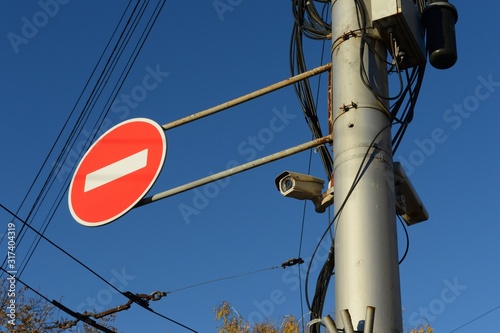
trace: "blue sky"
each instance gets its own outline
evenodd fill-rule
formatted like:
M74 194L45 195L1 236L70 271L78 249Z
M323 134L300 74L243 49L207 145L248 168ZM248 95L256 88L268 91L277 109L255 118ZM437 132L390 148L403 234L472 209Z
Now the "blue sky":
M304 202L282 197L275 189L274 178L285 169L308 173L325 178L318 154L305 152L134 210L113 223L99 228L86 228L72 219L64 192L66 182L90 136L129 118L145 117L164 124L224 102L289 77L289 46L293 18L289 1L223 1L229 10L218 13L212 1L167 1L115 99L99 131L93 128L134 48L146 23L142 20L91 112L91 116L69 149L61 141L49 152L69 116L68 126L60 136L67 137L97 78L91 75L128 2L122 1L57 1L4 1L0 6L1 59L0 67L1 127L0 203L30 222L38 230L46 229L44 235L121 290L148 294L155 291L176 291L150 305L154 310L203 333L216 330L213 307L227 300L245 320L280 319L289 313L301 317L298 267L274 269L177 291L183 287L281 265L286 259L298 257ZM405 329L426 319L437 332L447 333L499 306L498 263L500 229L496 212L498 175L497 105L500 101L499 47L493 42L500 31L495 22L500 5L494 2L486 6L454 1L460 15L457 27L459 60L451 70L440 71L428 66L414 119L394 159L403 162L430 215L429 221L409 228L410 250L400 269ZM226 169L230 165L241 164L311 140L311 136L292 88L286 88L224 112L165 132L169 146L164 167L150 193L157 193ZM73 310L100 311L123 304L128 300L45 240L39 242L20 278L48 298L58 300ZM120 332L180 332L184 329L134 305L130 310L118 314L116 325ZM307 264L318 241L333 213L316 214L310 203L305 206L302 256ZM329 62L328 50L322 58L322 42L305 40L305 49L310 68ZM26 261L36 233L28 230L16 250L16 266ZM466 332L484 331L498 314L497 310L456 331ZM326 132L326 82L323 77L320 87L319 116ZM313 261L310 280L315 281L327 249L324 244ZM36 201L53 165L56 169L53 184L41 201ZM329 290L325 312L334 311L333 283ZM398 230L400 257L407 243L403 229ZM1 210L3 234L12 216ZM0 254L7 255L7 239L0 242ZM64 149L68 156L59 164L55 158ZM47 157L47 163L35 183L35 177ZM151 17L154 0L143 15ZM302 285L307 265L301 265ZM318 78L311 81L316 92ZM23 223L15 221L19 233Z

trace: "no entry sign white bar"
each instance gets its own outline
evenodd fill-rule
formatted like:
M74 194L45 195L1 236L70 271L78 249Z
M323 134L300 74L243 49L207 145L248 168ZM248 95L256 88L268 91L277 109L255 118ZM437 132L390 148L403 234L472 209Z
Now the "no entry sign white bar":
M84 188L84 192L87 192L101 186L141 169L147 166L148 148L141 151L90 173L86 176Z

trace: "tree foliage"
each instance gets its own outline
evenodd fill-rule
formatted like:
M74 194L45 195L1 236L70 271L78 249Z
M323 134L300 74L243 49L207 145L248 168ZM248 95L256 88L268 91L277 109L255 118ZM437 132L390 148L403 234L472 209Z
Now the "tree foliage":
M222 323L218 328L218 333L299 333L300 331L299 324L293 316L288 316L280 323L265 321L267 322L254 324L253 327L240 316L231 306L228 302L224 302L214 309L216 320ZM428 323L422 326L408 330L408 333L432 333L434 332Z
M242 318L231 306L228 302L224 302L214 309L216 320L222 323L222 325L218 327L218 333L299 333L299 326L294 317L292 316L288 316L283 319L281 323L277 323L268 321L261 323L254 324L253 326Z
M9 282L5 279L0 288L0 300L2 306L0 308L0 333L59 333L63 332L78 333L96 333L101 331L87 324L75 323L76 325L65 329L60 327L60 323L69 323L73 318L56 321L60 310L50 303L38 296L31 295L26 287L19 287L14 290L9 288ZM99 324L112 330L118 332L110 324L115 321L115 314L97 320Z
M22 288L14 292L14 295L9 296L8 288L3 284L0 293L0 299L3 305L0 309L0 332L5 333L48 332L46 333L61 332L53 329L46 330L47 319L52 317L54 309L52 305L39 298L26 297L26 288Z
M410 333L433 333L434 331L431 326L428 323L423 326L418 327L411 330Z
M15 299L9 293L8 282L5 282L1 285L0 296L0 300L3 304L0 308L0 333L60 333L64 332L77 333L97 333L101 331L86 324L78 323L77 325L67 328L61 328L61 323L69 323L75 318L56 320L60 311L53 304L49 303L41 297L30 295L27 288L23 287L16 291L15 300L15 318L13 323L8 305L11 299ZM285 316L282 321L273 322L268 320L262 323L257 323L252 325L241 317L227 301L214 308L215 318L221 325L217 327L218 333L299 333L300 329L299 325L294 316ZM101 325L115 332L119 332L111 324L115 322L116 314L103 317L96 321ZM433 329L427 324L410 330L409 333L433 333Z

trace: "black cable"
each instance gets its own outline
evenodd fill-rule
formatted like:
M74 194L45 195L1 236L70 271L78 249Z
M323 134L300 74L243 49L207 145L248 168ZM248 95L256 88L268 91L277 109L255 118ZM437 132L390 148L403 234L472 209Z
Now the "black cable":
M33 227L2 204L0 202L0 208L4 209L7 212L16 219L22 223L30 230L36 233L38 236L46 241L69 257L74 261L83 267L95 276L119 293L124 294L119 289L109 282L96 272L75 257L58 245L39 232L38 230Z
M307 200L305 200L303 205L302 218L300 234L299 241L298 258L302 258L302 249L304 232L306 212ZM302 281L302 274L300 268L298 269L299 287L300 306L301 314L301 319L304 315L304 309ZM309 153L308 172L306 173L309 174L311 170L312 160L312 154L313 150L311 149ZM305 325L304 321L300 321L302 322L302 331L305 332Z
M266 268L257 270L239 274L220 278L210 280L199 283L194 284L178 288L170 291L166 291L166 294L171 294L180 291L193 288L200 286L217 282L232 279L250 275L270 270L281 268L281 266L273 266Z
M36 182L41 174L51 155L61 138L63 133L68 125L70 119L76 110L76 108L90 82L92 77L96 71L99 63L103 57L113 37L122 21L127 10L130 4L130 1L125 11L122 15L119 22L110 38L104 51L102 52L100 57L84 87L84 89L78 98L72 110L45 159L39 171L22 202L16 214L19 212L34 187ZM70 134L70 140L67 140L52 169L51 170L40 191L25 220L31 225L32 221L39 210L41 205L49 190L53 185L55 180L57 165L66 158L70 151L68 144L76 132L74 127ZM24 225L21 227L19 232L18 245L20 245L24 237L25 233ZM80 122L85 113L81 112L77 120L77 124ZM31 250L34 243L33 242L28 251L29 254ZM28 255L28 260L32 256ZM5 259L1 267L5 264ZM24 267L21 272L24 270Z
M163 1L158 3L157 7L155 9L155 15L152 16L148 22L149 27L145 30L141 36L142 40L134 49L135 54L130 58L127 64L129 68L123 71L121 76L122 82L115 86L115 97L118 93L125 79L128 75L130 71L131 67L137 58L138 54L142 48L152 28L158 17L158 16L166 1ZM25 221L18 218L21 222L22 221L24 226L27 226L36 233L40 237L34 248L38 245L40 238L43 238L74 260L109 285L114 289L126 297L129 297L120 291L95 272L67 252L65 250L58 246L47 238L41 233L32 227ZM156 312L149 308L146 308L150 311L160 316L165 319L169 320L185 328L189 329L194 332L197 332L167 317ZM106 77L105 73L110 73L106 66L105 69L99 78L98 82L103 82L102 78ZM58 209L57 208L62 198L61 195L59 202L51 207ZM86 106L89 105L89 101L92 101L94 94L92 94L90 99L87 102ZM2 207L12 214L12 212L2 205ZM144 11L142 10L139 16L142 17ZM105 114L103 118L101 115L101 124L104 119ZM126 44L131 39L128 36ZM90 105L94 106L96 104L90 102ZM135 22L140 22L136 17ZM114 50L119 50L116 45ZM45 225L44 230L45 231L48 225ZM126 35L130 36L133 35L129 33ZM149 4L149 0L144 3ZM116 66L116 61L112 67ZM76 133L74 129L72 133ZM123 52L123 47L121 47L122 52ZM113 50L112 54L116 53ZM59 193L64 193L64 190ZM33 252L31 252L30 259ZM140 2L137 2L136 7L137 9L137 4ZM110 107L107 108L108 112ZM145 9L145 6L141 7ZM99 91L98 95L99 97L100 93ZM135 25L134 30L137 25ZM52 220L50 218L48 221ZM52 211L55 212L55 209ZM93 91L95 91L95 87ZM123 37L123 31L122 34ZM109 58L108 61L109 64ZM99 87L99 85L96 86ZM108 103L109 105L109 99Z
M96 272L82 262L68 252L52 241L28 224L14 213L2 204L0 202L0 207L10 214L25 225L31 230L35 232L39 236L45 240L79 264L110 287L120 294L149 311L163 318L187 329L193 332L198 333L198 332L164 315L160 314L153 310L148 306L146 306L142 303L131 297L130 293L123 292L116 287ZM2 270L7 271L1 267L0 267Z
M195 333L199 333L199 332L181 323L166 316L156 311L149 307L144 307L143 305L143 308L160 317L167 320L190 331Z
M146 28L141 35L139 42L135 47L119 79L114 88L114 94L109 97L103 112L101 112L97 127L101 126L111 107L113 101L116 97L129 74L132 67L146 40L150 33L152 28L156 21L166 1L158 2L156 7L146 26ZM104 87L103 82L107 83L111 74L110 74L114 69L126 46L130 40L142 17L149 2L148 0L139 8L139 12L132 21L132 25L125 34L125 42L121 43L117 49L116 45L114 50L118 50L116 55L111 57L115 59L110 69L108 65L110 61L110 58L105 66L108 70L104 70L100 77L106 77L104 82L101 78L97 81L101 83L102 89L98 89L99 91L91 104L91 110L95 105L96 101L100 96ZM51 209L53 214L50 217L46 218L42 233L43 234L47 228L63 198L63 196L68 186L69 178L65 182L66 185L59 191L59 200L56 200ZM39 244L40 238L38 238L33 249L27 259L24 265L20 271L21 274L34 253L34 251ZM88 141L93 141L98 132L96 130L93 137ZM131 18L129 18L127 25L130 23L131 19L134 16L132 12ZM124 34L123 31L120 40ZM134 10L137 8L137 4Z
M84 322L89 325L103 332L110 333L114 333L113 331L99 324L87 316L85 315L71 310L55 300L51 300L33 288L18 277L16 275L16 281L20 282L27 288L36 294L47 302L53 305L62 310L74 318ZM7 270L0 266L0 268L3 272L9 274Z
M407 92L404 94L410 96L408 101L403 109L403 118L400 122L400 126L397 132L394 136L392 141L393 149L393 155L397 150L402 140L408 126L413 119L414 112L423 81L424 76L425 72L425 64L420 66L419 66L413 70L411 76L407 74L408 86ZM401 99L391 112L393 115L397 115L401 108L404 99ZM393 117L396 119L396 116Z
M366 71L364 60L365 49L366 45L378 58L387 63L386 59L381 57L371 45L366 36L367 28L368 30L367 19L367 9L364 2L359 0L355 0L356 6L356 12L359 29L361 33L360 54L360 66L359 71L361 79L363 83L370 91L379 102L382 106L383 104L382 100L394 100L400 98L401 91L395 96L383 96L372 87L371 83Z
M405 251L403 255L399 261L399 265L401 265L405 259L409 251L410 245L410 239L408 231L405 223L402 218L398 215L397 216L397 217L402 226L405 233L406 240L406 244Z
M334 274L335 260L334 242L332 241L329 252L328 256L323 266L317 279L316 289L311 306L311 311L310 318L311 320L323 317L322 316L325 300L330 280L333 274ZM318 325L312 325L310 329L310 333L319 333L320 331Z
M294 22L290 45L290 68L292 76L307 71L307 67L305 62L302 39L303 35L313 39L327 39L331 34L331 24L327 23L324 19L320 17L315 7L314 3L306 0L292 0L292 10L294 17ZM315 138L319 138L323 136L319 120L316 112L317 106L313 96L309 81L306 79L294 84L294 88L305 117L306 122ZM331 177L333 161L329 149L325 146L319 146L318 150L324 166L327 179ZM330 4L325 4L326 9Z
M304 35L309 38L314 39L327 39L331 33L331 24L327 22L324 18L320 16L318 12L314 3L310 1L306 0L292 0L292 10L294 17L296 21L300 22L301 29ZM323 14L330 5L330 1L326 3L324 3L322 12Z
M500 305L497 306L478 316L464 324L448 332L448 333L452 333L457 331L466 326L467 326L472 323L495 311L499 309L500 309Z
M368 29L367 22L366 8L363 2L359 0L355 0L356 3L358 24L361 32L360 59L360 74L362 81L371 92L381 105L385 104L381 100L396 100L390 111L393 121L400 126L392 141L393 149L393 155L396 152L409 124L413 120L414 111L423 80L423 76L425 71L425 64L413 68L410 76L407 69L405 72L407 80L406 88L403 88L403 80L396 52L391 42L390 48L392 57L395 65L400 87L398 94L394 96L384 96L375 91L371 85L364 66L364 54L366 45L370 48L373 53L381 59L386 62L371 46L366 37L366 30ZM401 109L403 109L401 119L397 119ZM406 106L403 106L406 100Z

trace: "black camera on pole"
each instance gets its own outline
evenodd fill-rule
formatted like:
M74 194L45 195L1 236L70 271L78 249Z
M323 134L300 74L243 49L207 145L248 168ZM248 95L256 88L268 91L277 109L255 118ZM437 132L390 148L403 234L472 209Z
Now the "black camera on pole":
M427 48L431 65L438 69L447 69L453 66L457 60L457 50L455 29L455 25L458 19L458 13L456 8L446 0L429 0L422 14L422 22L426 29L427 39Z

